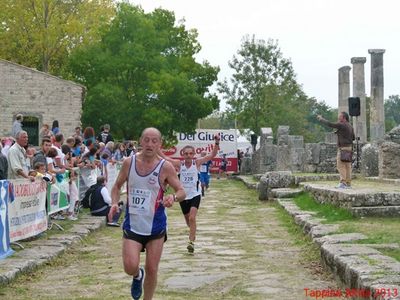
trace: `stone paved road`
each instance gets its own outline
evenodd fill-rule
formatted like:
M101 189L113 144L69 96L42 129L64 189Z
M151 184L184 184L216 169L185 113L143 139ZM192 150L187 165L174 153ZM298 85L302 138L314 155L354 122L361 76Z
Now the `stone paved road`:
M169 211L169 234L160 266L160 274L155 299L280 299L314 299L305 295L304 289L337 289L337 285L325 272L314 272L318 267L316 263L305 259L305 252L311 251L309 246L293 241L294 237L278 219L278 209L272 204L258 201L256 193L246 189L242 183L229 180L212 180L212 186L202 201L198 218L198 234L194 256L186 252L187 230L178 205ZM7 288L0 290L0 299L129 299L129 286L131 279L123 273L120 255L121 241L119 228L104 228L49 266L41 269L32 275L23 277Z

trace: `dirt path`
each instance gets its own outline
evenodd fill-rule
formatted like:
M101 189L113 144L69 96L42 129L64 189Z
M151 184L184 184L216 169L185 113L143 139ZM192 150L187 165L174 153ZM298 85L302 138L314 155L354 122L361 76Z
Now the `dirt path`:
M317 290L328 289L337 289L337 284L318 266L318 262L306 258L314 250L304 243L295 242L299 237L289 231L279 218L280 212L274 204L258 202L256 193L246 189L242 183L229 180L212 180L212 186L202 201L198 218L198 233L194 255L189 255L186 250L187 236L188 232L178 205L169 210L169 233L160 266L158 285L155 299L278 299L316 299L305 295L305 288ZM24 276L8 287L0 290L0 299L129 299L131 278L123 273L121 259L121 230L117 228L104 228L89 237L84 243L77 246L47 267L43 268L28 276Z

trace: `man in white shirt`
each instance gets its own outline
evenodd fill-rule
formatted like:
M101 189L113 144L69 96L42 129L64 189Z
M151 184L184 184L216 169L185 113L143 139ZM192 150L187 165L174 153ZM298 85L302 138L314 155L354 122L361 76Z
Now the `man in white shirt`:
M20 130L16 135L16 141L13 146L11 146L8 152L7 158L8 162L8 179L17 179L24 178L32 180L30 181L35 181L35 177L27 175L29 171L26 162L26 151L24 147L28 144L28 135L26 131Z

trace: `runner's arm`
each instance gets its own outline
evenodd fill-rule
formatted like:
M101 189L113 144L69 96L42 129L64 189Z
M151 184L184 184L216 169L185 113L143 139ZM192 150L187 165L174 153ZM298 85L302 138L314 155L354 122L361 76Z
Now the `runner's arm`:
M215 142L212 152L203 157L197 158L196 160L196 164L198 168L201 164L202 164L208 161L213 159L217 154L220 148L219 147L220 140L219 136L216 135L214 136Z
M186 199L186 193L176 173L175 169L173 165L167 161L164 165L163 167L165 174L165 183L170 185L174 190L176 194L173 194L165 195L163 199L163 206L168 207L172 206L174 202L180 202Z
M160 149L157 154L162 158L169 162L175 167L179 167L181 162L179 159L174 159L167 156L163 153L161 149Z

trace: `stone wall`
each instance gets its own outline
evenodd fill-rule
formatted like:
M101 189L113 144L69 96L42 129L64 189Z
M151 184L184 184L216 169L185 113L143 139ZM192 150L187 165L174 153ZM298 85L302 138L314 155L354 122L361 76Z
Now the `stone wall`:
M392 142L383 142L379 149L379 177L384 178L400 178L400 144Z
M385 135L385 141L379 145L379 178L400 178L400 126L396 126L398 127L393 128L389 133Z
M289 126L278 126L277 144L273 144L273 133L271 128L261 128L260 147L252 156L252 173L255 174L273 171L317 172L332 173L336 173L336 154L337 150L335 136L328 134L326 140L330 142L318 143L305 143L302 136L289 135Z
M367 144L362 148L361 161L361 174L365 177L377 177L379 174L378 162L379 160L379 148L377 144Z
M83 99L85 90L83 86L42 72L0 59L0 136L10 135L13 122L17 113L21 113L25 116L30 116L38 118L38 129L45 123L52 125L53 120L58 120L62 132L68 135L73 133L75 127L81 125L81 116Z

